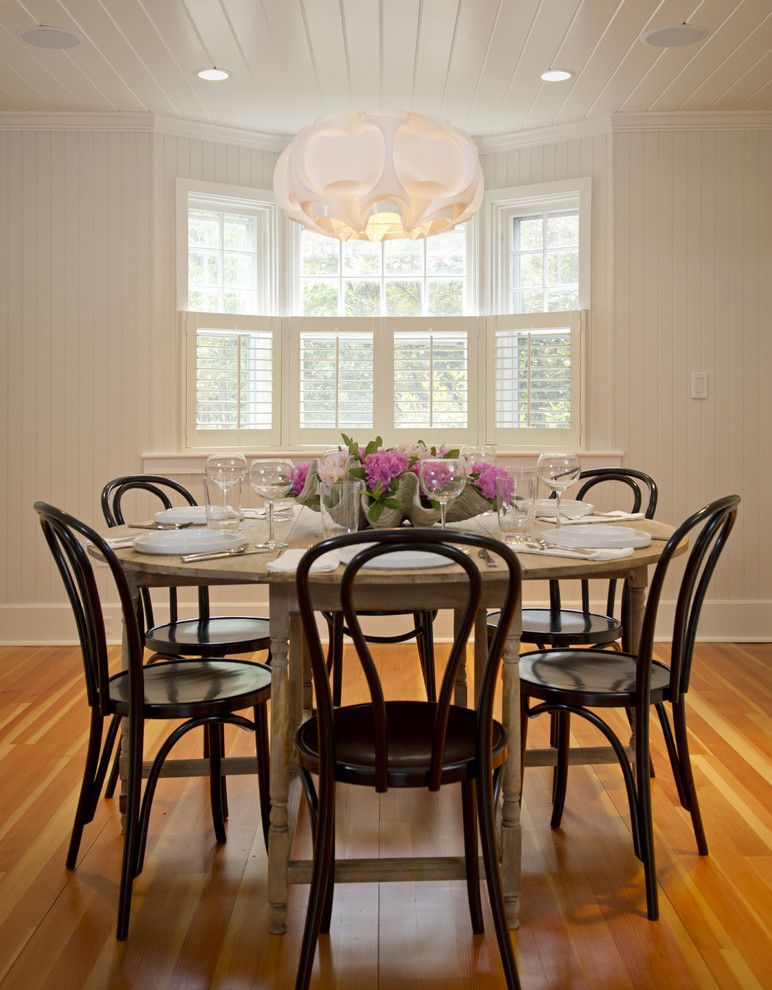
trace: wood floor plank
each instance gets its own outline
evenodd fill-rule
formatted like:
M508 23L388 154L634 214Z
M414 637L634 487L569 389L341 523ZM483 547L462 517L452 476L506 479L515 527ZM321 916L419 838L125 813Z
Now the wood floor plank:
M85 833L76 872L63 867L85 750L87 718L80 696L80 660L76 648L0 648L0 990L102 990L107 987L158 990L292 988L308 887L291 887L286 936L267 934L266 864L254 777L230 779L228 842L219 848L214 842L206 779L163 779L154 804L145 869L136 881L129 941L120 945L114 938L121 843L117 802L102 800ZM529 767L525 775L522 921L513 938L524 987L641 990L766 987L772 970L772 818L768 778L772 649L766 644L707 644L699 646L689 700L690 741L711 856L698 857L688 813L680 807L659 728L652 728L652 752L657 774L652 786L661 917L655 924L646 919L642 866L633 854L625 789L618 766L572 766L562 828L550 829L550 769ZM331 934L321 937L312 979L314 988L498 990L503 982L484 889L485 935L472 935L464 882L339 884L336 889ZM383 795L341 785L337 795L337 850L339 857L458 855L463 849L458 796L451 787L437 795L393 791ZM391 696L421 688L418 666L411 646L377 653ZM598 745L597 730L575 718L571 733L574 744ZM311 844L307 818L302 814L292 856L308 857ZM248 756L253 752L246 733L228 733L227 755ZM347 700L362 697L361 671L349 663L346 669ZM529 744L546 746L547 719L536 719L529 728ZM198 755L202 742L191 733L178 747L181 759ZM151 752L161 739L159 725L148 732ZM623 739L627 730L623 716L612 718Z

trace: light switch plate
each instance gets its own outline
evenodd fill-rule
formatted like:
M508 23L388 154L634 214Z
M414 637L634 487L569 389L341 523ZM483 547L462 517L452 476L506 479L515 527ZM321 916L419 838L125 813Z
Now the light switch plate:
M702 371L691 371L690 378L691 387L690 394L692 399L708 399L708 371Z

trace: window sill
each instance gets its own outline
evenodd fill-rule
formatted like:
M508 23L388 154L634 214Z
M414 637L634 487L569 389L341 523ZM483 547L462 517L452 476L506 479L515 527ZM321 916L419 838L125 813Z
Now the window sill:
M197 452L183 453L145 453L140 456L143 473L170 476L194 476L203 475L208 452ZM609 451L577 450L584 469L622 466L624 452L616 450ZM497 463L506 467L535 467L540 450L510 451L503 450L497 452ZM245 451L247 459L263 457L284 457L296 460L310 460L317 452L299 448L298 449Z

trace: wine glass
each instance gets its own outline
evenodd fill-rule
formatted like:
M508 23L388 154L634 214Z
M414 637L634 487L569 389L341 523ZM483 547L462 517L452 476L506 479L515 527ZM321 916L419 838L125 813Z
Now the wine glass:
M448 503L460 495L464 487L466 479L463 465L459 459L451 458L428 458L420 462L419 477L423 491L428 498L438 502L440 506L441 528L446 529L446 512Z
M268 541L256 544L257 549L280 549L286 547L287 543L275 539L274 532L274 502L288 494L292 484L295 470L293 463L288 460L255 460L251 463L249 482L254 491L265 500L268 525Z
M223 503L223 519L227 520L232 514L228 502L228 492L243 482L247 473L247 463L245 455L239 453L217 454L208 454L205 470L205 477L221 490Z
M556 526L560 527L561 523L560 512L560 499L563 492L578 480L581 469L579 457L575 453L569 452L545 452L540 455L537 461L537 473L539 478L556 496Z
M460 447L459 457L466 467L467 473L471 472L474 465L479 463L490 464L495 464L496 461L495 444L483 444L481 445L472 445Z

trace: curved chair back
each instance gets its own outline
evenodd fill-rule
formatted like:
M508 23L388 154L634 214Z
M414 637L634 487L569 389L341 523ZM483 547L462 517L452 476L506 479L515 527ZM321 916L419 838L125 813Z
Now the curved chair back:
M123 499L130 492L145 491L157 498L165 509L171 508L180 498L172 499L171 494L178 496L187 504L193 506L197 505L195 498L183 485L171 479L162 476L148 475L122 476L107 483L102 491L100 500L103 514L109 527L124 525ZM138 616L141 626L146 629L152 628L155 624L151 595L149 589L143 587L141 594L142 614ZM199 609L199 616L204 619L209 618L209 596L207 587L200 587L198 591ZM176 622L178 617L178 602L176 589L172 587L169 591L169 622Z
M643 511L646 519L652 519L657 508L658 494L657 485L648 474L631 468L599 468L582 471L579 478L582 483L577 493L577 499L582 500L596 486L613 482L618 482L628 487L632 496L632 504L629 511L637 513ZM554 613L561 610L560 586L558 581L551 581L549 586L550 600L550 608ZM615 613L617 584L615 580L611 580L608 585L606 611L609 616ZM583 580L581 586L582 611L590 612L590 592L589 581ZM628 608L626 585L622 597L622 614L625 619Z
M521 577L519 564L514 553L502 543L482 536L417 529L368 532L367 537L354 533L321 542L308 550L302 558L297 570L297 590L301 617L309 649L317 703L321 773L332 775L336 711L333 706L326 663L314 615L313 585L309 580L311 565L324 553L358 544L365 544L347 565L342 579L340 597L342 611L367 682L372 709L376 791L386 792L389 739L385 702L379 675L360 625L355 605L357 579L363 567L378 557L404 550L431 552L445 557L464 571L466 587L462 594L457 583L447 585L447 601L434 600L442 581L433 581L432 607L453 607L463 600L465 607L445 667L437 702L425 702L427 718L434 719L431 763L427 783L430 790L439 790L449 715L456 679L481 601L482 581L477 565L459 546L483 547L502 558L509 574L499 623L491 643L477 703L477 752L484 772L489 754L495 684L507 633L516 607L520 607ZM421 608L420 586L416 585L416 608Z
M736 520L740 496L732 495L718 499L695 512L682 523L666 543L651 581L642 625L637 670L637 703L640 709L649 705L649 683L657 613L664 582L677 548L688 537L692 542L677 597L673 628L670 667L670 686L671 700L676 703L688 689L697 627L705 595L717 563Z
M129 650L130 668L139 678L130 676L131 688L142 690L141 669L142 645L141 636L127 582L121 565L113 551L94 530L70 515L44 502L38 501L33 506L39 517L43 532L63 581L75 617L82 654L87 690L88 704L103 716L109 714L109 675L104 618L91 562L87 552L79 536L95 545L108 565L117 589L122 610Z

